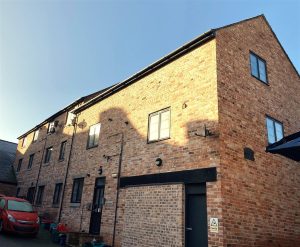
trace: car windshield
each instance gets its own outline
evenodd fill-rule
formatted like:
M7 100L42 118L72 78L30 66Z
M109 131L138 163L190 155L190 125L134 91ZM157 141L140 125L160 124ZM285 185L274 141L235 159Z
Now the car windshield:
M33 212L33 209L31 204L27 202L21 201L8 200L8 210L18 211L25 212Z

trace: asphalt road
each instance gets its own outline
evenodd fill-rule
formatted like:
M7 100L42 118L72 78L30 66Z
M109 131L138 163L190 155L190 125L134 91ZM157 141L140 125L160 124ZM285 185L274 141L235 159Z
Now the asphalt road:
M40 231L37 237L36 238L32 238L13 234L3 233L0 234L0 247L59 247L59 245L51 243L50 236L49 232L42 229L40 229Z

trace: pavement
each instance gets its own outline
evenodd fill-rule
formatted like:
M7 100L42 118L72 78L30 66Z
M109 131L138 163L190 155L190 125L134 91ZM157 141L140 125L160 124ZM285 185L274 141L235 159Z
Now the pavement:
M0 247L59 247L59 245L57 244L52 243L50 237L50 233L43 229L41 227L39 233L36 238L7 233L0 233Z

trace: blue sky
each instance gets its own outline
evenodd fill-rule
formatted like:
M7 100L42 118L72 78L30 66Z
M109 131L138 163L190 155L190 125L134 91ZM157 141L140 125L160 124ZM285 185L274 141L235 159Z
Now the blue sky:
M141 0L80 1L62 0L45 1L41 0L0 0L0 139L17 142L16 138L65 106L80 97L121 81L207 30L261 14L265 15L282 44L298 71L300 71L300 1L296 0L274 1L260 0L211 1Z

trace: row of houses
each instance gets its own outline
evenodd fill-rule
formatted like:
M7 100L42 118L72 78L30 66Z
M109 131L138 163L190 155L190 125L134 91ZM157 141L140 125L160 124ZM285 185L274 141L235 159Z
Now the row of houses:
M260 16L208 31L124 81L90 95L81 98L50 117L19 137L15 166L18 183L17 195L26 197L43 213L58 221L66 223L76 232L84 232L100 236L112 246L187 246L276 246L300 246L300 167L297 158L289 156L280 147L286 137L300 130L300 82L299 75L264 16Z

